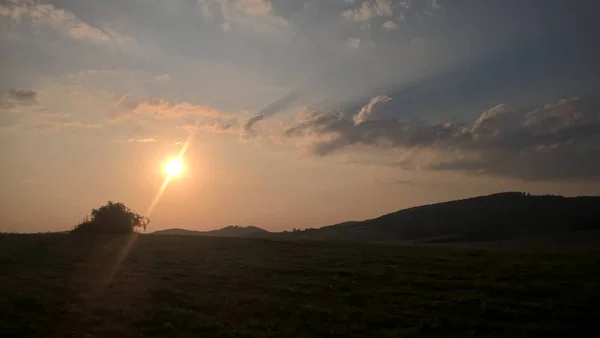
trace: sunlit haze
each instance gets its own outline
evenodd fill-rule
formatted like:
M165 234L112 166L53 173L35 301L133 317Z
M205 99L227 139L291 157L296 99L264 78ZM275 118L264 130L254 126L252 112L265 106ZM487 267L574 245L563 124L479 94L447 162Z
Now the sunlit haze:
M166 161L164 168L165 174L169 177L175 177L180 175L183 171L183 161L181 158L177 157L178 158L172 158Z
M135 211L150 217L149 231L171 228L209 230L231 225L253 225L269 230L318 227L345 221L367 219L407 207L503 191L569 195L598 195L600 191L600 60L598 11L595 1L328 0L144 0L4 0L0 6L0 231L28 232L69 230L94 208L110 200L122 202Z

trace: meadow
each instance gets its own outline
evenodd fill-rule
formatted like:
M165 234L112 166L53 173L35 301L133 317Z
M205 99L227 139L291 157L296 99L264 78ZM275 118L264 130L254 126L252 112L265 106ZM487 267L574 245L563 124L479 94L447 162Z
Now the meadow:
M381 337L512 337L597 336L600 332L596 322L600 315L600 249L516 249L452 245L404 245L365 243L149 235L112 237L51 234L47 235L0 235L0 336L5 337Z

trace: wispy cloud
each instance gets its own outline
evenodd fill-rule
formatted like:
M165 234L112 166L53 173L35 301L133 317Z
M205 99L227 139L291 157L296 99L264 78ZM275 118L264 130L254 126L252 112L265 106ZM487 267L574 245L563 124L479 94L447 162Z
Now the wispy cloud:
M39 95L38 91L31 89L12 89L4 93L0 94L0 124L6 129L21 129L21 128L45 131L53 131L65 128L103 128L101 124L89 122L83 122L73 118L71 115L61 112L51 111L47 109L37 100Z
M275 13L270 0L200 0L199 5L204 18L210 20L216 20L223 30L228 31L233 30L237 27L244 29L250 29L259 33L265 33L271 35L279 35L281 32L281 28L289 25L288 21Z
M195 125L191 124L183 124L178 127L187 130L198 129L207 131L215 133L234 133L233 124L231 121L226 121L218 119L214 119L206 122Z
M261 114L258 114L254 116L245 121L242 125L240 129L240 138L244 140L253 138L256 134L255 130L253 128L254 125L265 118L265 116Z
M159 82L169 82L171 78L169 74L164 74L156 76L156 80Z
M352 48L356 49L360 48L361 44L361 39L359 38L354 38L350 37L347 42L348 46Z
M388 30L394 30L398 28L397 24L392 21L387 21L382 24L382 27Z
M131 138L126 141L129 143L154 143L158 142L158 140L154 138Z
M101 29L90 25L84 22L72 13L64 9L60 9L51 4L41 4L31 0L10 0L7 4L0 5L0 16L6 17L20 23L26 19L30 20L31 24L38 25L47 26L64 35L76 40L80 40L97 43L101 43L121 45L129 45L135 43L134 39L122 35L111 29Z
M167 118L193 116L226 119L231 119L234 117L216 109L201 105L197 105L185 102L171 102L161 98L157 98L142 100L138 100L128 96L117 97L119 111L110 117L111 120L116 121L132 117L136 115L144 114L148 114L152 115L156 118Z
M349 20L359 22L368 21L375 17L390 17L394 14L392 5L390 0L376 0L374 1L366 1L362 2L359 8L353 9L348 9L341 12L341 16Z
M85 122L74 119L69 114L48 112L46 111L37 111L24 115L19 124L23 127L43 131L57 131L61 129L68 128L98 129L103 128L103 124L89 122Z

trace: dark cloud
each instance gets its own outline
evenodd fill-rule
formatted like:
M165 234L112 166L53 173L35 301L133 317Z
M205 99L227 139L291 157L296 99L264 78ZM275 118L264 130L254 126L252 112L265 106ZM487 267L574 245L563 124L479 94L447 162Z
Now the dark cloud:
M370 120L359 123L354 123L341 112L330 113L318 112L305 112L301 122L284 131L284 135L292 137L303 136L311 137L315 140L313 151L315 155L323 156L353 145L373 146L378 148L417 147L440 145L460 141L465 135L464 126L447 123L442 125L428 125L417 119L409 120L392 119Z
M362 119L373 106L373 102L382 102L379 96L354 115L352 119L339 112L304 111L296 124L284 131L284 136L308 138L311 142L310 150L314 155L325 156L353 146L374 147L384 149L406 149L427 151L432 154L427 161L400 161L401 165L439 170L461 170L529 180L566 179L600 177L600 115L599 106L577 99L562 100L556 103L534 111L518 111L506 105L499 105L485 112L471 125L453 122L438 124L428 124L418 119L407 120L386 118L376 119Z
M37 95L37 91L30 89L11 89L4 93L0 94L0 109L11 109L17 107L15 106L33 104L37 103L36 99Z
M550 147L538 149L526 149L516 152L507 151L500 149L495 149L494 151L482 152L479 159L461 159L434 164L428 168L435 170L457 170L512 178L529 181L552 180L593 179L600 179L600 149L578 149L574 144L561 144ZM598 143L600 139L596 138L594 142Z
M30 102L35 102L36 97L38 93L34 90L30 89L25 90L15 89L10 89L7 95L9 99L12 99L17 101Z
M248 139L252 138L255 134L255 132L253 129L254 124L258 122L264 120L265 116L261 114L257 114L244 122L241 127L240 133L240 137L243 139Z

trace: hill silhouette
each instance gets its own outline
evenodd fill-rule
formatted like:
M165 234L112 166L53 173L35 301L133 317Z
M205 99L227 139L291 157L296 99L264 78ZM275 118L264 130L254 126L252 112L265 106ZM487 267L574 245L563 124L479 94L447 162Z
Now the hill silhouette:
M207 236L230 237L253 237L271 234L268 231L258 227L252 226L235 226L231 225L220 229L208 231L196 231L176 228L157 231L152 234L159 235L188 235Z
M537 196L519 192L507 192L415 207L401 210L372 219L361 221L350 221L314 229L298 230L287 232L270 232L257 227L244 227L230 226L222 229L210 231L195 231L180 229L172 229L154 232L154 234L198 235L209 236L236 237L265 237L320 240L444 242L503 241L525 238L539 238L586 230L600 230L600 197L567 197L552 195L543 195Z
M566 197L550 195L536 196L518 192L508 192L416 207L402 210L364 221L345 222L321 228L289 233L285 235L297 238L339 240L392 241L412 240L433 242L486 241L507 240L531 236L544 236L557 233L584 230L600 229L600 197Z

